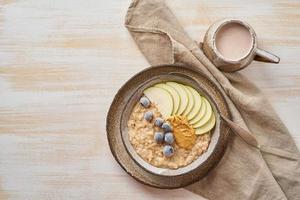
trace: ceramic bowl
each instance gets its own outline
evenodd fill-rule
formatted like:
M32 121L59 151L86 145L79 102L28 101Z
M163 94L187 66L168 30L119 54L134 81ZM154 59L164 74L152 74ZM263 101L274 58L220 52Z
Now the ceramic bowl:
M229 110L222 93L214 83L201 72L188 66L178 65L165 65L147 68L130 79L118 92L110 108L107 119L107 129L108 139L112 153L121 166L132 176L143 183L156 187L165 188L178 188L189 184L205 176L208 172L221 158L225 149L228 140L229 128L220 119L219 113L230 118ZM211 142L206 152L201 155L194 161L190 164L184 167L176 169L159 168L152 165L143 160L136 152L129 141L128 129L127 122L134 107L142 95L145 89L157 83L173 81L192 86L194 88L207 98L212 107L216 117L216 124L214 128L211 132Z

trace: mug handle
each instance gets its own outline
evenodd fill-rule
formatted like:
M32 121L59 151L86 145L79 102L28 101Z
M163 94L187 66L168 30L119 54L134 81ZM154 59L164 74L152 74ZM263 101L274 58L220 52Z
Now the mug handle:
M280 61L280 58L277 56L267 51L257 48L255 52L255 55L254 60L264 62L276 63L277 65Z

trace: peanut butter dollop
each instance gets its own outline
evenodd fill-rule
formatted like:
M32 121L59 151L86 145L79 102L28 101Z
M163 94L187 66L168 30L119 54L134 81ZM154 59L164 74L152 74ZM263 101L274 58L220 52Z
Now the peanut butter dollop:
M173 133L175 137L175 140L178 146L187 149L191 149L194 145L196 141L196 137L195 130L189 125L188 120L186 117L182 116L179 116L175 115L177 116L172 116L167 119L171 124L173 128Z

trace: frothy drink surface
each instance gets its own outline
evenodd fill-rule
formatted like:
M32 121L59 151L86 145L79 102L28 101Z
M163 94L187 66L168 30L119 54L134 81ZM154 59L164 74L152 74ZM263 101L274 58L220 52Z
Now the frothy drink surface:
M250 33L249 30L242 25L238 23L229 23L220 28L218 32L217 33L215 41L216 43L216 47L220 54L224 57L231 60L238 60L243 57L248 53L252 46L252 38Z

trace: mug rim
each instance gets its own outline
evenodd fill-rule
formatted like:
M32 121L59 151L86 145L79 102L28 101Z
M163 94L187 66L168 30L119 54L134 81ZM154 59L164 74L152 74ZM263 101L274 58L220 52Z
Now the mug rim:
M221 25L220 23L217 28L214 32L212 39L213 45L213 50L217 56L226 62L233 64L237 64L248 57L252 55L255 50L256 46L256 34L253 28L246 22L241 20L235 19L228 19L228 18L220 21ZM236 60L230 59L223 56L219 51L216 46L216 37L221 28L222 28L226 25L230 24L232 23L236 23L241 25L247 29L251 35L252 43L251 47L245 55L240 58ZM241 68L243 68L242 66Z

